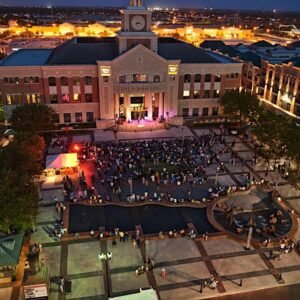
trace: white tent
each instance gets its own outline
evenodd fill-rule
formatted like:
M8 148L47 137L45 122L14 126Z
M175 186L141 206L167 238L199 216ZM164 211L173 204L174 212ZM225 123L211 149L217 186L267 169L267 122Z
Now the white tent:
M49 155L47 156L46 161L46 169L55 169L70 168L78 166L78 162L77 153L61 153L63 154Z
M158 300L157 294L155 290L154 289L150 289L144 290L140 289L140 292L138 293L127 295L117 297L109 298L109 300L142 300L140 299L147 300Z

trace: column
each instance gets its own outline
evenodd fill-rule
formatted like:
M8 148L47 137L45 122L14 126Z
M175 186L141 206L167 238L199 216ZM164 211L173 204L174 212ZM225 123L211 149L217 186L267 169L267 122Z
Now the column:
M164 105L163 101L164 101L163 97L163 93L161 91L159 94L159 112L158 114L159 120L161 116L164 116Z
M131 121L131 111L130 102L130 98L128 94L125 94L124 97L124 102L126 113L126 121Z
M153 94L150 93L145 95L146 99L146 103L148 111L148 120L151 121L153 120L153 109L152 98Z
M115 109L114 118L117 118L115 117L119 118L119 94L115 94L114 99L115 97Z

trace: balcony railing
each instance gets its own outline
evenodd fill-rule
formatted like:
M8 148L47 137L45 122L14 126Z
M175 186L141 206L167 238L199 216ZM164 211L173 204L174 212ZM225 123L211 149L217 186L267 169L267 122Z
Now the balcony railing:
M165 91L166 89L166 83L164 82L144 82L142 83L114 83L114 91L122 93L123 92L141 92L139 93L148 92L158 92Z

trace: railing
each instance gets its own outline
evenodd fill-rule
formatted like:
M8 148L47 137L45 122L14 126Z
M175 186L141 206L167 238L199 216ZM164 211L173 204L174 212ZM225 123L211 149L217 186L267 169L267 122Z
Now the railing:
M165 91L166 89L166 83L162 82L150 82L146 83L114 83L114 90L121 93L124 92L156 92Z

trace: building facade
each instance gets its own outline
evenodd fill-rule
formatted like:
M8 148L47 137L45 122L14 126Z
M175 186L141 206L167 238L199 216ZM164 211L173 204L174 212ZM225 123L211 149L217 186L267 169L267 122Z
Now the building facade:
M262 61L260 67L256 66L251 62L246 62L243 68L243 75L242 84L248 91L256 93L262 101L276 109L300 120L300 67L298 67L296 62L291 61L286 63L278 64L272 64L267 61Z
M194 46L173 38L159 38L151 29L151 11L147 10L139 1L131 1L131 5L122 11L122 27L115 37L100 38L82 37L75 38L53 49L23 49L11 54L0 63L0 90L6 118L8 119L12 110L18 105L37 102L45 103L55 109L57 113L57 122L64 124L96 121L100 128L108 121L122 117L129 121L142 118L150 120L163 117L167 119L180 116L185 117L217 116L222 112L217 100L228 90L236 89L240 87L243 64L232 59Z

